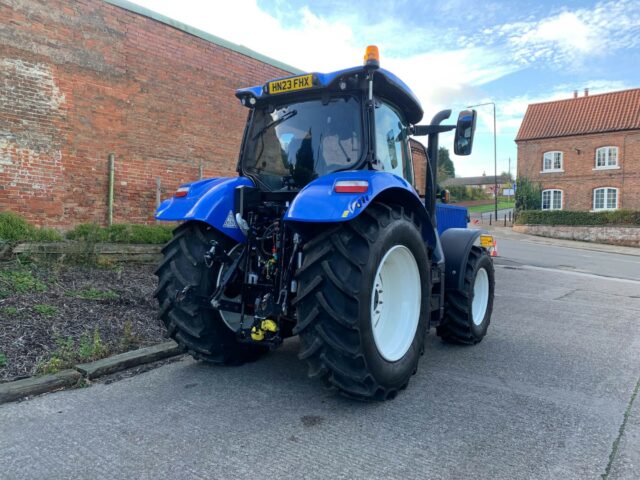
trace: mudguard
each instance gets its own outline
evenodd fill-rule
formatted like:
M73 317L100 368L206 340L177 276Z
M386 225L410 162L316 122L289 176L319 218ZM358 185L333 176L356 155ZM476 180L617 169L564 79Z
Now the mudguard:
M464 273L469 254L473 245L481 234L489 233L482 230L458 228L449 228L441 235L440 240L444 255L445 263L445 289L463 290L464 286Z
M346 222L352 220L362 213L372 201L379 200L402 205L413 210L420 218L423 224L422 235L426 242L435 249L438 241L423 203L412 185L402 178L391 173L371 170L361 170L357 171L342 171L323 176L310 183L302 189L292 202L284 217L286 221L314 223L327 223ZM336 182L341 180L359 180L368 182L368 191L361 193L336 193L334 189Z
M205 222L237 241L242 243L247 239L237 226L234 217L234 191L236 187L243 185L254 186L253 182L245 177L236 177L232 178L218 178L202 180L181 185L180 187L189 187L186 197L173 197L162 202L156 212L155 218L164 221L182 221L195 220Z
M403 179L391 173L367 170L359 171L344 171L326 175L314 180L302 189L292 202L285 216L285 220L293 221L323 223L330 222L342 222L351 220L359 215L371 201L384 191L393 188L399 188L408 192L419 201L419 197L411 185ZM335 183L342 180L359 180L368 182L368 191L361 193L336 193L334 189Z

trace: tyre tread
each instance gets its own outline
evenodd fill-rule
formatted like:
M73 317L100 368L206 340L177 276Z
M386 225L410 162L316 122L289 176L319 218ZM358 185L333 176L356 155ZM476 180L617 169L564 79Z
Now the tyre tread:
M305 258L303 267L295 274L302 288L295 302L298 307L298 324L295 330L300 336L300 346L299 358L308 361L308 376L321 378L329 388L337 389L344 395L363 400L382 400L395 397L398 389L382 387L369 372L363 355L359 328L347 311L345 305L359 305L360 289L344 282L336 273L335 266L346 262L361 276L364 265L349 251L348 243L352 236L357 237L370 248L377 236L377 232L391 223L394 218L402 218L416 225L412 215L408 215L402 207L394 207L374 202L355 220L320 235L305 246ZM330 291L332 302L328 301ZM406 387L407 381L400 388Z

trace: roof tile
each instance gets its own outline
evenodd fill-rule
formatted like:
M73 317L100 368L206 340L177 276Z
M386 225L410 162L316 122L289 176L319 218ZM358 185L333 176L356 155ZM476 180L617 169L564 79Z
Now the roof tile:
M548 102L529 105L515 140L517 141L597 133L625 130L640 129L640 88Z

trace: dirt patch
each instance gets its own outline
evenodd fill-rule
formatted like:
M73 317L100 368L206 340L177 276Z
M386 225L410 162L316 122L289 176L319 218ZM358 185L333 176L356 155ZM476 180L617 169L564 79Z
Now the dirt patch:
M157 305L153 297L156 281L152 265L130 265L109 269L62 265L48 266L10 262L0 264L0 383L62 368L66 362L91 360L159 343L164 340L165 329L156 317Z

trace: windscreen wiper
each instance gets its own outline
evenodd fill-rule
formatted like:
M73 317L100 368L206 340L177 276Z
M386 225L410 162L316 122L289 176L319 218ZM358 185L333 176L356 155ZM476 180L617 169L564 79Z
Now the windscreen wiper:
M292 110L282 115L280 118L279 118L267 124L252 137L252 140L255 140L263 134L268 129L277 125L294 116L298 113L297 110Z

